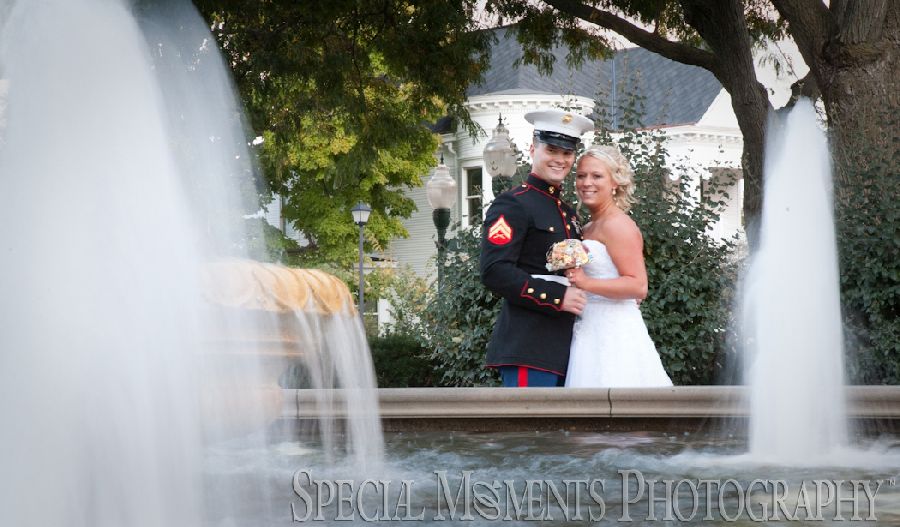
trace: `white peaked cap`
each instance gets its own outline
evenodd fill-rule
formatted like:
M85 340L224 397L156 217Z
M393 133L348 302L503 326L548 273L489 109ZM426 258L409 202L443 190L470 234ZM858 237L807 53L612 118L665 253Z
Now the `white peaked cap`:
M567 148L573 148L584 134L594 130L594 122L583 115L574 112L557 109L547 109L527 113L524 117L528 122L533 124L536 132L550 132L547 138L565 139L557 137L557 133L569 137L573 143ZM556 145L557 141L545 141ZM557 145L566 147L565 143ZM539 138L544 141L544 137Z

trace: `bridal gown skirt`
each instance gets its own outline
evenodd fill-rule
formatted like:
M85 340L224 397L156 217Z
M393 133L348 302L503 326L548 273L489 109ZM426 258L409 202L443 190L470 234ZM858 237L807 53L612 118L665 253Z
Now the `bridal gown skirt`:
M647 329L635 300L613 300L595 295L589 295L588 303L575 325L565 386L570 387L648 387L673 386L666 373L654 344L648 334Z

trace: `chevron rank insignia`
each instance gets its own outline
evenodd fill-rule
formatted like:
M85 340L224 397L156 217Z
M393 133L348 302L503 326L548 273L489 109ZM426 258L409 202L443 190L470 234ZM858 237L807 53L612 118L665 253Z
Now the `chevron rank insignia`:
M489 228L487 237L490 242L496 245L504 245L510 242L513 236L513 228L506 222L505 218L502 214Z

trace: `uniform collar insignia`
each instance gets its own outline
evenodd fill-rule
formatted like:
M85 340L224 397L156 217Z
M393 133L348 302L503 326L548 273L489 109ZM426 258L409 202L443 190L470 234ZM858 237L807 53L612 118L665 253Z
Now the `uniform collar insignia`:
M532 173L527 177L526 183L544 192L555 196L559 194L561 190L560 186L555 186L550 184Z

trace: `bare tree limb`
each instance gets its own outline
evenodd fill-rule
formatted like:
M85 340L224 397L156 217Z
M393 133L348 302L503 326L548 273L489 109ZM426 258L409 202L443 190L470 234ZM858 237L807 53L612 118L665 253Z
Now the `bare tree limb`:
M546 4L561 12L566 13L586 21L616 32L642 47L648 50L675 61L704 68L710 71L714 71L718 65L713 54L689 45L671 41L657 34L643 29L610 12L599 9L574 0L545 0Z

